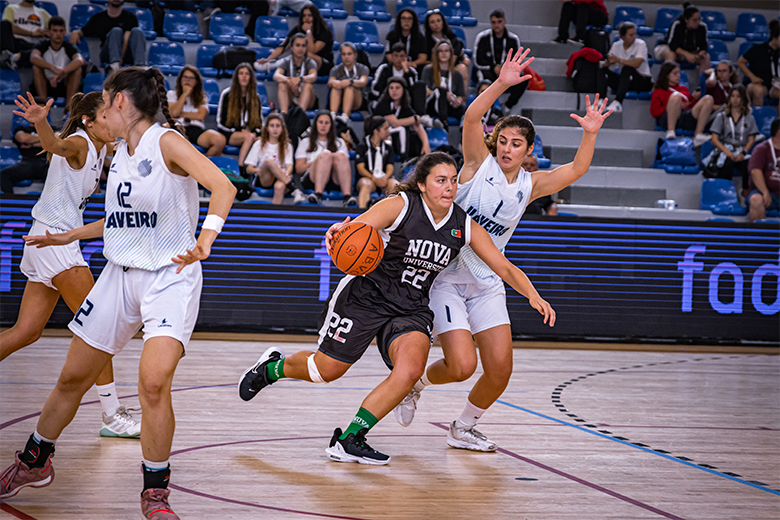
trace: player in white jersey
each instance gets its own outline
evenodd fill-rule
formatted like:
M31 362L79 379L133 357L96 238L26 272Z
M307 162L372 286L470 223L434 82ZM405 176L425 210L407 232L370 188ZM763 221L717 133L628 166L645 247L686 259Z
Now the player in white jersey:
M184 352L197 318L202 281L200 261L208 257L237 191L219 169L175 130L165 128L155 121L160 110L171 127L176 126L169 113L163 75L155 68L126 67L112 73L103 85L104 117L110 133L124 140L117 147L108 181L105 219L63 233L25 239L29 245L64 245L76 240L104 236L106 267L69 326L75 335L58 383L46 403L24 451L17 452L15 463L4 472L0 485L0 499L15 495L22 486L47 486L54 477L51 462L55 440L74 417L82 397L112 357L143 327L144 341L139 370L139 397L143 410L141 437L144 483L140 506L145 517L157 520L179 519L168 505L169 456L175 427L170 391L175 369ZM195 235L199 211L198 182L211 192L209 211L197 241Z
M50 165L42 194L32 210L33 222L29 234L61 233L83 225L82 215L88 198L96 190L102 171L107 147L113 140L106 126L102 112L103 101L101 93L77 94L72 97L70 116L59 135L55 134L46 118L54 100L40 107L29 92L26 98L18 96L16 103L20 110L14 112L34 124L44 149L50 154ZM94 284L93 276L82 256L78 242L62 248L39 249L25 246L20 268L28 279L23 296L16 325L0 334L0 359L38 340L60 296L75 314ZM140 420L134 419L126 407L120 406L114 382L112 365L110 361L95 382L102 408L101 436L133 438L140 436Z
M462 250L458 260L437 278L431 290L430 306L434 313L434 331L442 345L444 357L428 366L424 375L394 412L399 423L407 427L412 422L421 390L429 385L463 381L471 377L477 366L476 340L484 372L471 391L461 416L449 424L448 446L479 451L494 451L498 444L489 440L475 428L478 420L505 390L512 372L512 337L503 282L467 247ZM486 229L499 249L503 251L527 205L535 199L555 193L574 182L587 172L593 155L597 132L611 112L603 113L607 99L599 107L598 94L592 106L588 97L586 117L571 114L585 131L574 161L549 172L527 172L521 168L525 157L532 151L535 133L532 121L517 115L500 119L492 133L485 137L481 119L505 90L530 78L522 72L533 59L523 62L529 51L520 48L513 58L510 50L497 81L475 99L465 114L463 132L464 165L459 175L456 201L472 218Z

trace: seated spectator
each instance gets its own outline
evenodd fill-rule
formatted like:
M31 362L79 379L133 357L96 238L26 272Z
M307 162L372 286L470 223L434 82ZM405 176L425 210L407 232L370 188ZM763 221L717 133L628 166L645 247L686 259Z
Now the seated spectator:
M407 59L407 53L405 45L400 42L394 43L388 54L388 62L380 65L375 72L374 76L374 80L371 86L369 97L372 101L376 101L380 98L386 87L388 80L392 77L403 77L409 86L414 85L418 79L417 71Z
M34 125L17 126L12 130L13 141L22 156L22 160L0 171L0 190L4 194L14 194L14 185L22 180L45 181L48 168L47 156L43 152L40 139Z
M622 22L619 27L620 40L614 42L597 77L599 92L603 99L607 97L607 85L616 93L614 100L605 109L617 112L622 112L622 104L628 91L649 92L653 87L653 83L650 68L647 61L647 50L646 43L641 39L637 38L636 25L630 22Z
M679 84L680 74L679 64L666 62L662 66L651 97L651 115L655 118L659 126L667 128L666 138L676 138L675 129L695 130L694 139L694 145L698 147L709 140L710 136L704 135L704 129L712 112L713 98L707 95L702 97L698 88L692 95L686 87Z
M47 28L50 16L45 9L35 6L33 0L23 0L16 4L10 4L5 7L0 25L0 63L5 69L31 68L30 58L32 49L49 35Z
M94 14L81 29L72 31L70 39L70 44L77 45L82 37L99 37L101 42L100 60L104 63L108 63L110 71L116 70L124 64L129 64L140 66L146 66L146 39L143 31L139 28L136 14L122 8L124 0L109 0L107 9Z
M765 97L780 98L780 21L772 19L769 23L770 34L767 42L751 46L737 61L737 65L746 76L745 81L748 86L748 94L752 101L753 106L763 106Z
M366 102L363 92L368 83L369 69L364 65L357 62L357 50L351 42L344 42L340 48L342 63L331 70L328 85L330 92L330 110L334 118L339 117L346 123L350 120L351 112L363 109ZM341 116L337 116L340 109L344 112Z
M287 189L292 180L294 151L287 132L283 117L276 112L267 117L260 136L254 143L246 159L247 173L256 175L256 184L263 188L274 188L274 194L272 200L273 204L282 204Z
M191 143L207 149L206 156L220 156L227 141L227 137L221 133L205 128L204 121L209 112L208 101L204 93L202 78L197 68L190 65L185 65L178 75L175 90L168 91L167 97L170 113L184 129L186 136Z
M446 19L437 8L427 13L424 23L427 61L426 65L431 63L433 55L433 51L436 44L443 40L449 40L455 60L455 69L460 73L463 78L468 78L468 67L471 63L468 57L465 53L465 47L464 42L457 37L450 27ZM418 72L422 70L418 65Z
M378 191L386 195L392 192L397 185L402 180L403 170L399 170L400 175L394 175L394 159L395 153L391 144L386 143L390 135L389 125L383 116L373 116L366 121L364 133L366 137L357 147L356 154L356 168L359 178L357 182L358 198L358 207L367 208L371 194Z
M412 107L406 81L400 77L394 77L389 79L387 86L382 96L374 108L374 115L383 116L389 124L394 150L405 160L425 154L431 153L426 131L421 123L419 116Z
M488 110L482 118L482 122L486 133L492 132L493 128L504 115L502 110L494 104ZM487 90L492 83L490 80L481 80L477 86L476 97L477 97Z
M736 71L729 61L723 60L715 68L705 72L708 76L705 85L705 93L713 97L713 108L716 111L726 104L733 87L738 81Z
M563 3L559 20L558 35L554 41L561 43L566 43L569 39L569 27L571 23L575 23L576 31L573 41L578 42L584 42L586 30L588 26L603 26L608 24L608 12L604 4L603 0L562 0Z
M317 78L317 65L312 58L307 57L307 37L300 33L292 37L292 53L286 57L276 62L276 70L272 78L278 83L278 100L281 112L286 115L289 109L292 98L298 99L298 105L304 110L309 110L313 108L317 99L313 89L313 85Z
M504 12L499 8L490 13L491 29L480 32L476 37L474 46L476 75L476 82L487 80L494 82L498 79L501 68L511 48L515 55L520 47L519 36L506 30L506 20ZM507 89L509 96L506 102L506 107L510 109L515 106L528 86L528 82L524 81Z
M698 9L689 2L685 2L683 13L671 23L664 41L655 47L654 56L657 61L678 62L682 63L684 61L696 65L703 71L710 68L710 59L707 44L707 29L706 24L701 23L701 15Z
M708 166L706 172L719 178L731 179L734 169L738 170L745 179L748 174L748 162L747 158L759 132L754 116L750 113L750 107L745 87L741 85L737 85L732 89L724 111L718 113L711 126L712 143L715 147L711 160L706 162Z
M553 200L551 194L537 199L528 204L523 214L557 216L558 214L558 206ZM536 156L532 154L528 154L525 158L522 164L522 168L529 173L534 172L539 170L538 160Z
M447 117L453 117L460 120L465 112L465 101L466 91L463 78L458 70L454 68L455 59L452 46L448 40L444 39L439 41L433 48L431 56L433 61L424 68L422 75L422 81L426 86L427 114L440 120L446 129L448 128Z
M315 192L308 196L308 203L320 204L326 187L340 189L343 195L343 206L357 206L357 200L352 194L352 171L349 160L349 152L346 145L342 139L336 136L335 124L329 112L325 111L319 111L312 124L309 135L301 140L295 153L295 170L303 176L304 187L313 188Z
M428 56L426 52L426 40L419 28L419 20L416 12L410 8L404 8L397 14L394 27L387 35L385 45L386 60L391 62L391 57L395 44L399 43L403 46L408 62L403 68L406 73L410 68L423 67L428 61Z
M309 3L301 10L298 25L289 32L285 40L266 58L258 60L255 65L256 70L269 70L269 67L276 67L271 63L286 52L291 52L294 41L298 34L304 34L306 41L306 56L317 64L317 76L327 76L333 65L332 61L334 37L319 10L314 4Z
M242 63L234 71L232 78L231 86L221 92L216 116L218 129L226 139L229 146L240 146L238 161L240 167L245 167L245 159L258 134L262 128L261 101L257 92L256 78L249 63Z
M750 193L748 197L749 219L752 223L756 220L765 218L767 210L780 210L780 164L777 159L780 154L780 119L775 119L770 126L771 138L755 147L751 155L748 168L750 172L749 183Z
M49 25L50 39L37 43L30 56L33 67L35 89L38 96L42 98L50 97L55 99L61 97L66 98L65 114L69 111L70 100L79 89L82 76L82 66L87 64L76 47L68 42L64 41L66 30L64 19L58 16L50 18Z

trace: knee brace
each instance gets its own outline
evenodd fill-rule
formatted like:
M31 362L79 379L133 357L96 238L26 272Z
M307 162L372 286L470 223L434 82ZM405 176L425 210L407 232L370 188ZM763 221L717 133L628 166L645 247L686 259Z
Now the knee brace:
M327 383L322 377L319 372L316 364L314 358L315 354L311 354L307 359L307 363L308 373L311 380L315 383Z

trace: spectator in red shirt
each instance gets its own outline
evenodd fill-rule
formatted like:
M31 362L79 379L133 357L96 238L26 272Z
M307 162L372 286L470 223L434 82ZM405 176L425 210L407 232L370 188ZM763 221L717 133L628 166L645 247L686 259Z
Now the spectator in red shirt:
M680 86L680 67L675 63L667 62L662 66L651 97L651 115L655 118L659 126L667 128L666 138L676 138L675 129L695 130L693 145L697 147L710 140L710 136L703 133L706 124L713 109L713 96L706 95L702 97L698 88L692 95L686 86Z
M717 64L715 68L704 71L708 76L705 84L706 94L713 96L713 107L716 111L727 103L731 90L738 82L738 77L735 69L729 61L723 60Z
M765 218L767 209L774 210L780 210L780 163L777 162L780 155L780 119L775 119L772 123L770 129L772 137L754 148L750 158L748 168L750 172L749 183L751 191L748 198L749 218L751 222Z
M575 23L576 29L576 35L573 41L581 42L584 41L587 26L603 26L608 24L608 12L604 4L603 0L562 0L563 4L559 21L558 36L554 41L561 43L566 43L569 37L569 27L571 23Z

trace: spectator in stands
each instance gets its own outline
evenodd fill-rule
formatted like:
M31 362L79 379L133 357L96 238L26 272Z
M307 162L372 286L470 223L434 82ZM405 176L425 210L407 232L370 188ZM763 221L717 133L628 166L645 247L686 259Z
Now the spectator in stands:
M738 59L737 66L742 70L746 77L746 83L749 79L748 92L754 106L763 106L765 97L780 98L780 21L774 20L769 21L769 39L764 43L753 45Z
M554 41L561 43L566 43L569 39L569 27L571 23L575 23L576 31L573 41L578 42L583 42L585 38L586 28L589 26L605 26L608 22L608 12L604 4L603 0L562 0L563 3L559 20L558 35ZM497 62L502 64L502 59Z
M388 62L380 65L375 72L373 81L369 95L372 101L377 101L385 90L387 85L388 80L392 77L403 77L409 86L414 85L418 79L417 71L406 58L408 56L405 44L401 42L397 42L392 45L389 53L387 54Z
M706 95L702 97L698 88L692 95L687 87L679 85L680 75L680 66L673 62L667 62L662 66L651 97L651 115L655 118L659 126L667 128L666 138L676 138L675 129L694 130L694 146L699 147L711 137L703 133L713 108L713 97Z
M386 195L392 192L401 180L394 173L394 159L395 153L391 143L387 142L390 135L389 123L381 116L373 116L366 120L364 132L366 138L357 146L356 155L356 168L359 178L357 182L358 198L358 206L366 209L372 193L379 191ZM399 174L403 174L402 168Z
M43 150L40 140L34 126L18 126L12 129L13 141L22 156L22 160L0 171L0 190L4 194L13 194L14 185L22 180L44 181L48 170L46 154L42 154Z
M339 186L343 195L343 203L344 207L357 205L357 200L352 194L352 171L349 160L349 152L346 145L342 139L336 136L335 124L331 115L328 111L320 111L314 119L308 136L301 140L296 151L295 158L296 171L303 176L304 186L313 188L315 192L308 196L308 203L320 204L326 187L330 184L334 187Z
M226 139L228 145L240 147L238 162L242 169L245 165L245 159L258 134L262 128L261 101L257 92L256 78L249 63L242 63L234 70L231 86L221 92L216 116L218 129Z
M701 23L701 15L698 9L689 2L685 2L683 13L671 23L664 41L655 47L654 54L656 60L671 62L677 61L681 63L684 61L698 66L703 71L710 68L710 58L708 53L706 24Z
M527 205L524 214L558 216L558 206L553 200L551 195L546 195L546 196L538 198ZM532 154L528 154L525 158L522 164L522 168L528 172L534 172L539 170L538 160L536 156Z
M452 46L448 40L444 39L437 42L433 48L431 56L432 60L430 64L425 67L422 74L422 81L426 86L427 114L440 120L446 129L448 128L447 117L453 117L460 120L465 112L465 102L466 90L463 78L459 71L454 67L455 59Z
M712 143L715 148L711 160L707 162L709 172L719 178L731 179L734 169L738 170L745 179L748 174L748 162L747 158L759 132L754 116L750 112L750 107L746 90L744 86L738 85L731 90L725 109L716 116L711 126Z
M301 10L298 25L289 32L285 40L266 58L258 60L255 65L256 70L268 70L270 64L286 51L290 51L298 34L305 35L307 46L307 57L315 61L318 69L317 76L327 76L332 68L332 51L334 39L330 29L323 18L318 8L313 4L309 3Z
M307 56L307 36L300 33L292 37L292 53L286 57L276 62L276 70L272 78L278 83L278 102L283 115L287 114L290 103L293 98L298 100L298 105L304 110L309 110L314 106L317 99L313 89L313 85L317 78L317 65L314 60Z
M738 80L736 71L729 61L723 59L715 68L705 72L708 77L705 83L705 93L713 97L713 107L715 111L719 110L727 102L733 86L737 84Z
M32 49L45 38L49 35L47 28L50 16L46 10L35 6L33 0L23 0L16 4L10 4L5 7L0 25L0 63L4 69L30 68L30 57Z
M342 63L331 70L328 85L330 92L330 108L333 118L339 117L345 124L349 122L352 111L358 111L365 108L366 100L364 94L364 88L368 85L369 69L364 65L357 62L357 48L350 42L343 42L340 48ZM344 112L338 117L337 115L340 109Z
M468 78L468 67L471 63L468 57L465 53L465 46L463 41L458 38L450 27L446 19L437 8L428 12L424 21L425 36L427 60L426 65L431 63L433 55L434 46L439 42L443 40L449 40L455 60L455 69L460 73L463 78ZM418 65L418 72L423 71Z
M393 147L401 156L402 160L417 157L423 154L431 153L426 131L420 121L420 117L412 108L407 84L404 78L398 77L393 77L388 80L387 86L382 96L374 108L374 115L384 116L390 127L390 131L393 141Z
M519 36L506 30L506 20L504 12L499 8L490 13L491 29L480 32L477 36L474 44L476 76L476 81L489 80L493 82L499 77L500 71L510 49L516 53L520 47ZM523 82L508 88L509 97L505 104L507 113L515 106L527 88L528 82Z
M599 93L605 99L607 95L607 86L611 87L616 93L615 98L606 109L622 113L622 103L628 91L649 92L653 87L653 83L650 68L647 61L648 54L646 44L643 40L637 37L636 25L630 22L622 22L619 27L620 40L614 42L597 77ZM610 68L615 67L617 71Z
M64 113L68 112L71 98L79 89L82 76L82 66L87 64L76 47L68 42L64 41L66 26L63 18L56 16L49 20L49 29L50 39L38 43L32 51L29 59L33 65L34 84L37 95L42 98L50 97L55 98L64 97L66 101Z
M387 35L385 46L386 60L392 61L391 54L396 43L402 43L408 62L403 65L404 72L417 67L423 67L428 61L428 55L426 51L426 40L419 28L419 20L416 12L410 8L404 8L397 14L394 27Z
M492 132L493 128L504 115L500 107L495 104L488 109L488 110L482 118L482 122L486 133ZM490 80L481 80L477 86L476 98L489 88L492 83Z
M273 204L282 204L287 189L292 180L294 151L288 135L284 119L279 113L272 113L266 119L260 137L254 143L246 159L247 173L256 175L256 184L263 188L269 188L273 187L274 193L272 200Z
M175 90L168 90L167 98L171 115L184 128L186 136L191 143L207 149L206 156L220 156L227 141L227 137L219 132L205 128L204 121L209 112L208 101L203 90L203 81L199 71L195 66L185 65L178 75Z
M772 137L754 148L749 161L750 180L749 184L751 191L748 198L749 218L751 222L765 218L767 210L780 211L780 164L777 159L780 154L780 119L775 119L772 123L770 129Z
M110 71L116 70L124 64L132 64L138 66L146 66L146 41L144 33L139 27L136 15L132 12L121 8L125 0L109 0L107 9L94 14L81 29L72 31L70 41L73 45L77 45L82 37L99 37L101 42L100 60L104 63L108 63Z

